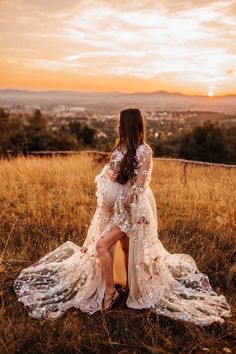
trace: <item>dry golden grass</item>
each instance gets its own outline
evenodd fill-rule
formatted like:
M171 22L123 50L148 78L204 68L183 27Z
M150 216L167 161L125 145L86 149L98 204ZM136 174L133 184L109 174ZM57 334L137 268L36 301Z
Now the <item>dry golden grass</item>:
M189 253L194 257L200 270L208 274L215 290L225 294L233 309L233 315L224 325L214 324L205 328L200 328L195 325L171 320L162 316L157 316L145 310L134 310L123 307L117 308L104 315L99 312L91 316L71 308L63 317L52 321L31 319L22 304L18 302L12 288L13 281L21 270L35 261L67 240L82 244L96 207L94 178L103 165L85 154L79 156L44 158L20 158L0 161L0 296L1 300L0 315L0 352L5 353L191 353L217 353L232 352L235 344L235 308L233 302L235 291L235 285L232 281L227 287L226 281L229 268L236 262L235 219L236 169L226 169L217 167L187 166L187 185L184 179L182 165L177 162L155 160L151 184L156 199L159 236L166 248L171 252Z

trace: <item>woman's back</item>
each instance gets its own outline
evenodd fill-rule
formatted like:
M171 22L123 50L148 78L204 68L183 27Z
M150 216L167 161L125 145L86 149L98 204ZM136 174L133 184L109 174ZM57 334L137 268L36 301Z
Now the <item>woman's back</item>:
M128 192L132 185L134 181L132 179L128 180L125 184L121 184L117 182L113 182L107 174L107 168L111 168L112 170L117 171L124 156L126 150L124 146L119 147L113 151L110 161L104 168L100 174L96 176L95 181L98 182L99 178L104 183L101 185L101 189L99 201L101 205L113 207L118 197L124 192ZM140 144L136 150L136 156L138 163L138 167L135 172L137 175L139 168L139 164L141 157L147 149L149 150L152 148L146 143L142 143L144 144Z

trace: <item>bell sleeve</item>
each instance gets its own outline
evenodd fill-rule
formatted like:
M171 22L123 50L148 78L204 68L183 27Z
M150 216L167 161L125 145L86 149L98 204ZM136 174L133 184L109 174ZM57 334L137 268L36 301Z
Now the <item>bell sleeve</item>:
M132 186L128 194L133 196L136 197L146 189L150 181L150 178L152 163L153 152L150 146L145 145L141 152L140 151L137 155L138 162L138 166L136 170L135 169L136 175L133 180Z

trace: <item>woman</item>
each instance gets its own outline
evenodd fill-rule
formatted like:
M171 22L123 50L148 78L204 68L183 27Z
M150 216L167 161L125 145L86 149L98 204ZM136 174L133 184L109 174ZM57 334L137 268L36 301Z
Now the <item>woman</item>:
M39 318L53 318L61 316L68 308L73 307L79 308L84 312L91 314L99 310L107 311L111 308L121 295L114 285L113 270L113 263L116 243L119 239L126 256L127 280L126 291L130 290L126 301L128 307L138 309L149 308L152 312L176 319L192 322L198 325L203 326L216 322L223 323L225 317L230 317L230 307L223 295L217 295L211 288L208 277L199 271L192 257L186 254L170 254L163 246L158 238L156 208L155 200L150 185L151 175L153 166L152 149L145 141L145 132L143 118L139 109L131 108L120 111L119 123L119 137L110 155L110 160L95 178L96 186L97 206L82 248L69 240L27 268L22 270L14 284L15 291L19 297L18 301L23 302L32 317Z

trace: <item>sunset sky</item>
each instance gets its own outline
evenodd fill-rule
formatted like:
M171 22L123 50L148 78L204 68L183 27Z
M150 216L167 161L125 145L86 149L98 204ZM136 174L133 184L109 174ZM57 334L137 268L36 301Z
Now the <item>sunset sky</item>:
M0 89L9 88L40 90L54 89L59 90L145 92L161 90L176 91L183 93L207 95L209 91L217 95L236 94L236 1L228 0L221 1L213 0L174 1L168 0L131 0L127 1L117 0L0 0L0 46L1 50L0 65Z

